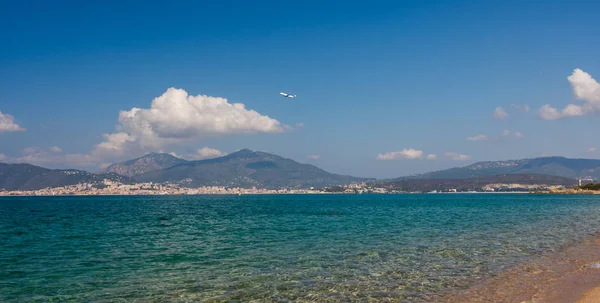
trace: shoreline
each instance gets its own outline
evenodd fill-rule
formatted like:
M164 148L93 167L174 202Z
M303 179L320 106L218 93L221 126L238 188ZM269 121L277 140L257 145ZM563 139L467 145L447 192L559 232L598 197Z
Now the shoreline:
M547 254L543 254L517 266L478 283L467 289L458 291L445 295L443 302L449 303L468 302L508 302L535 303L600 303L600 232L568 247L562 247L556 251Z
M116 194L100 194L102 193L94 194L0 194L0 198L5 197L83 197L106 196L216 196L214 195L224 196L228 195L235 196L242 196L249 195L247 196L264 195L424 195L431 194L433 195L448 194L454 195L459 194L470 194L468 195L477 194L549 194L564 195L564 193L548 193L526 192L515 191L513 192L439 192L435 193L429 192L425 192L421 193L413 192L383 193L365 193L361 194L357 193L333 192L291 192L269 193L213 193L173 194L149 193Z

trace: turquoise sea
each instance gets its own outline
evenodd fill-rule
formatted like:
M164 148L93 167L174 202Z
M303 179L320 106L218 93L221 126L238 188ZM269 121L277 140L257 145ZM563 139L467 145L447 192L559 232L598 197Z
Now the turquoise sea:
M600 231L600 196L569 195L481 194L425 194L421 195L317 195L70 197L0 197L0 302L368 302L410 302L433 301L446 292L464 289L476 282L523 262L527 262L546 252L551 252Z

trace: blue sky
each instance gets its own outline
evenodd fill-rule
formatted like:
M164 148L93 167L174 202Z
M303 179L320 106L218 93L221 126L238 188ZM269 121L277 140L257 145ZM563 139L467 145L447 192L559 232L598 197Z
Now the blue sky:
M600 142L597 135L600 92L588 77L600 78L599 1L375 1L352 4L329 1L260 2L224 1L212 3L170 1L166 4L125 1L82 2L78 1L31 1L3 5L0 15L0 90L0 155L5 162L30 162L48 167L78 167L93 170L102 165L151 151L173 152L186 158L199 158L246 148L268 151L338 173L377 177L392 177L469 164L476 161L510 159L548 155L599 158ZM152 109L152 101L172 87L184 90L191 96L206 95L211 98L189 99L166 95L163 105ZM220 109L208 110L193 106L220 97L228 100ZM129 121L120 120L120 111L131 112L132 108L141 108ZM493 118L497 106L509 115L503 119ZM281 98L279 91L296 93L297 99ZM465 140L483 134L488 140ZM244 103L244 110L235 109L232 103ZM537 112L546 104L556 109ZM561 112L569 103L578 106ZM426 159L432 153L437 159Z

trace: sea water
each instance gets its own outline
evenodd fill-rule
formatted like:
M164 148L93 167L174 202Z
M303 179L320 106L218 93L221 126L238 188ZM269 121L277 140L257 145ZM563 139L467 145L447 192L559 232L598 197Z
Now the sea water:
M180 196L48 197L18 197L0 198L0 302L388 302L392 301L407 302L434 301L445 293L463 289L481 280L547 252L555 251L600 231L600 196L582 195L473 194L409 194L403 195L296 195Z

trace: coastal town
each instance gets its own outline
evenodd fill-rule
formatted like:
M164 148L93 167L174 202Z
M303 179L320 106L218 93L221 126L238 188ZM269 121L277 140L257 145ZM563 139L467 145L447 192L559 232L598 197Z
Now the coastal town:
M423 191L405 191L382 186L378 186L378 184L360 183L319 188L297 189L289 188L269 189L253 187L249 188L217 186L205 186L193 188L174 183L141 183L127 184L106 179L101 182L93 183L82 183L73 185L57 187L51 187L35 190L9 190L0 189L0 196L90 196L113 195L215 195L219 194L238 195L265 194L385 194L408 193L424 193ZM453 193L467 192L471 193L478 192L488 193L501 192L567 192L569 189L559 185L551 186L543 185L509 184L496 183L498 184L489 184L477 189L468 190L446 189L425 191L425 193Z

